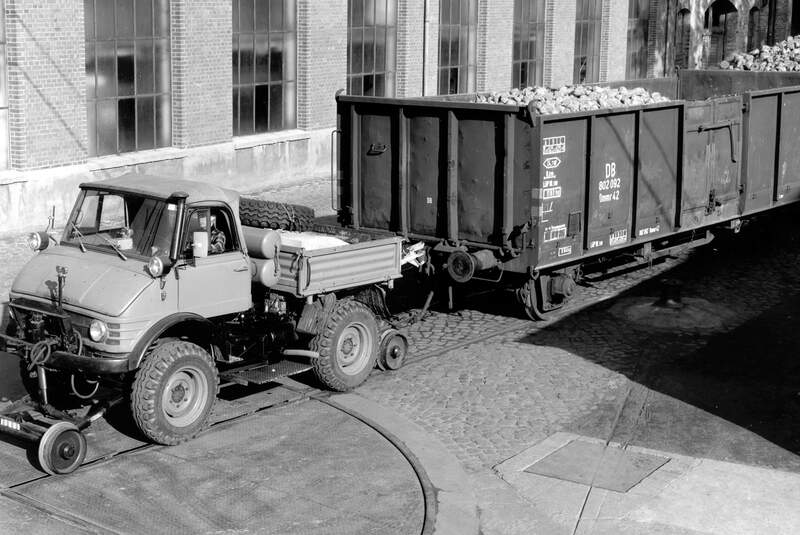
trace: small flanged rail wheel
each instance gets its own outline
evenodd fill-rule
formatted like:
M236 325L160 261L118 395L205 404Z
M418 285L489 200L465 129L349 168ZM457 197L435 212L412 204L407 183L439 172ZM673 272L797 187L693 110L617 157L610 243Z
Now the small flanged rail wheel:
M84 460L87 452L87 446L86 439L74 424L61 421L48 428L40 440L38 447L38 460L41 467L44 471L51 475L67 474L72 472L80 466Z
M374 368L378 353L378 330L377 321L370 309L363 304L352 299L345 299L337 302L320 333L311 340L310 349L319 353L319 357L314 362L315 373L321 382L330 389L338 391L348 391L363 383Z
M158 444L175 445L194 437L205 428L215 401L219 383L218 371L209 353L194 343L183 341L170 341L157 346L145 359L137 372L132 386L131 407L134 419L141 432L150 440Z
M518 301L522 306L523 310L529 319L536 321L541 321L547 319L539 301L541 299L537 292L537 281L529 278L520 288L516 289L516 297Z
M395 329L388 329L381 334L379 350L379 365L380 369L396 370L400 369L405 362L407 356L409 344L406 336Z

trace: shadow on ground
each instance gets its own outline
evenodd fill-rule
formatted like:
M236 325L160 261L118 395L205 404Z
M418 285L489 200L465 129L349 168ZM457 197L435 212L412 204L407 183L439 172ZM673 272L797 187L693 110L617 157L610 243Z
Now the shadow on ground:
M684 296L705 300L726 313L719 318L725 327L703 331L698 324L669 329L649 325L624 314L626 303L642 302L646 295L655 301L659 294L658 282L652 279L633 288L616 299L595 304L569 314L518 341L535 345L555 347L624 375L645 389L632 388L625 402L600 408L573 424L572 432L690 455L800 471L800 335L800 273L796 268L800 259L800 226L792 211L758 223L737 236L718 240L692 253L688 260L663 275L682 282Z

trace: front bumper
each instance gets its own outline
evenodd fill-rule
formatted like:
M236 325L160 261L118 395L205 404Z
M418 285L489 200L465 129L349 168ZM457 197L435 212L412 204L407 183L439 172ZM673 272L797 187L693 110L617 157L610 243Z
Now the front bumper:
M77 372L89 375L109 375L125 373L129 371L129 361L127 356L116 357L79 355L63 351L53 351L45 363L45 368L67 371L73 373ZM27 360L30 349L30 344L9 336L0 334L6 341L10 341L15 347L5 351L0 351L0 358L14 357L20 359Z

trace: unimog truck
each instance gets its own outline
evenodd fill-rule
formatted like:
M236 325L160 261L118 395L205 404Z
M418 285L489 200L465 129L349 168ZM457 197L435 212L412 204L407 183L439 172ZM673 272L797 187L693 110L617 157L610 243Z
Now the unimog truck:
M29 245L39 251L16 277L10 292L8 329L0 338L4 358L19 358L22 381L30 394L0 413L0 431L38 441L38 460L48 474L69 473L81 465L88 447L81 432L117 402L129 403L134 422L146 439L171 446L193 437L206 426L221 384L259 384L313 369L323 386L342 392L362 384L376 364L395 368L402 364L408 346L406 338L386 322L385 293L401 275L403 261L420 262L420 248L405 249L400 237L329 227L314 229L313 211L306 207L242 198L235 192L204 183L131 174L114 179L84 184L59 240L50 231L32 234Z

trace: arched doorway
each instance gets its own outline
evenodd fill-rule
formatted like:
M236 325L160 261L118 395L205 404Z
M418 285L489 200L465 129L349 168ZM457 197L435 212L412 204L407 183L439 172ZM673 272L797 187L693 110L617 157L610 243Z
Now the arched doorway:
M735 50L735 44L738 13L733 4L728 0L715 0L705 12L703 41L704 45L704 66L710 66L715 65L724 60L726 56Z

